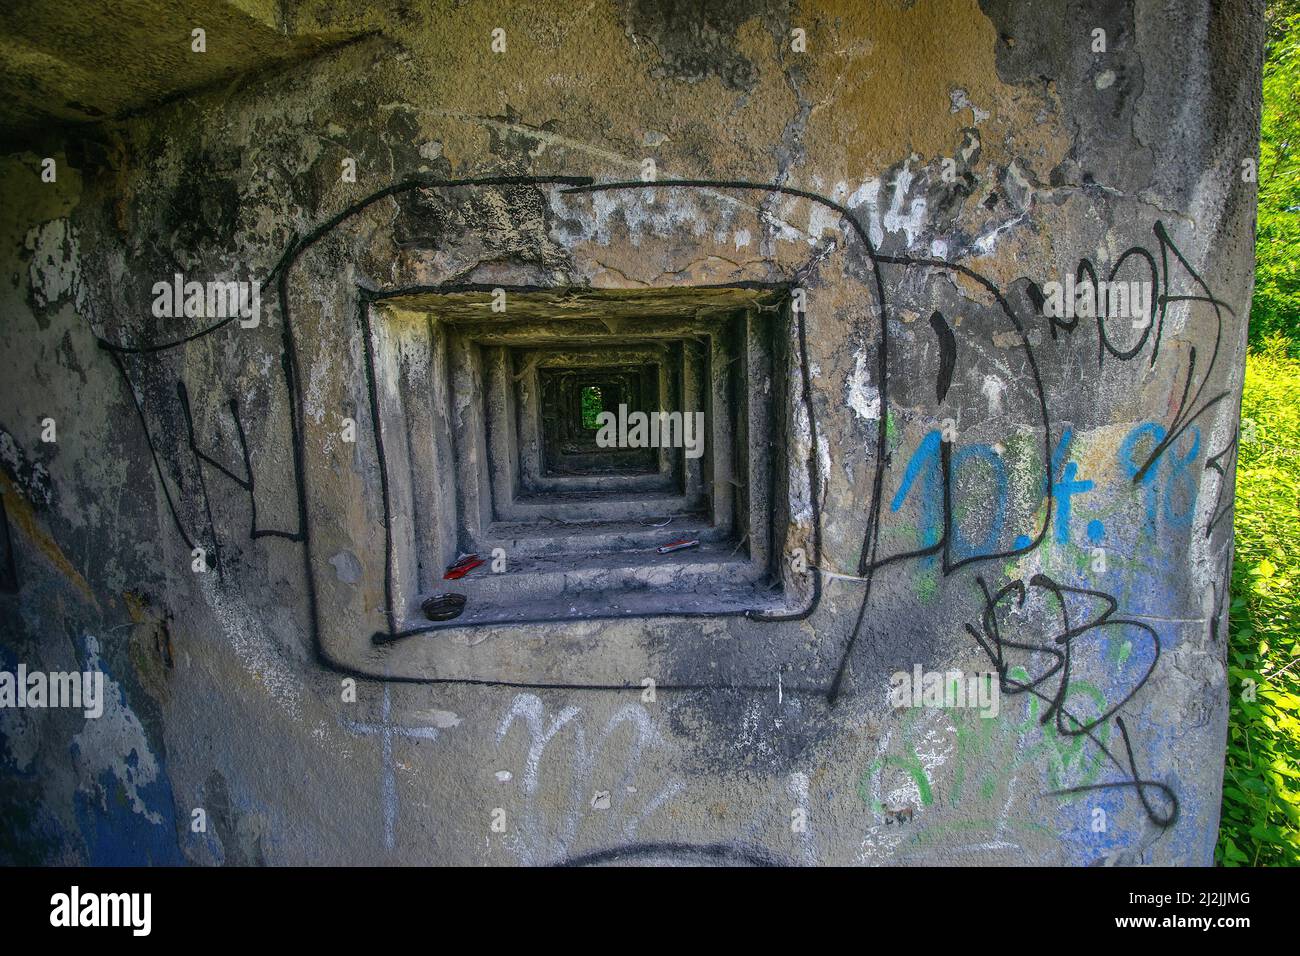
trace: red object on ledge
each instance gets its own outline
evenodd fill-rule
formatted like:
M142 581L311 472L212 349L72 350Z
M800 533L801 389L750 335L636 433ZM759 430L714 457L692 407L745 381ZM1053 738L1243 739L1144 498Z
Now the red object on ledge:
M444 576L444 580L455 580L463 577L475 568L484 564L484 560L478 558L477 554L470 554L462 557L448 567Z

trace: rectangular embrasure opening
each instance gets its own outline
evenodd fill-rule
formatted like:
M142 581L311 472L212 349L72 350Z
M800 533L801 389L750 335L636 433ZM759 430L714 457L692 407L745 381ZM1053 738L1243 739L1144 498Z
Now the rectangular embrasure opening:
M392 296L373 304L373 323L389 323L388 349L428 349L433 378L401 374L384 424L385 444L403 441L402 474L388 477L410 483L411 528L394 559L419 565L419 573L394 573L403 591L393 598L403 629L427 626L420 604L435 593L453 591L466 597L464 612L446 626L608 617L784 611L786 590L776 541L788 518L786 479L788 303L784 289L709 288L606 292L567 290L507 293L504 311L495 311L486 292ZM442 580L441 570L468 553L487 562L458 580Z

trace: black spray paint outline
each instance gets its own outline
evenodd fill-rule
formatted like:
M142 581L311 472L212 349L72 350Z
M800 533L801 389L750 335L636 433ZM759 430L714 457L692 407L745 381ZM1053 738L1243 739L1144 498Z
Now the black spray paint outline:
M452 678L438 679L379 677L340 665L328 658L320 644L317 622L319 613L311 565L304 456L303 399L288 300L288 273L301 255L340 224L384 198L412 190L462 187L561 186L563 194L657 188L730 189L775 193L818 203L838 213L861 241L871 265L879 304L878 391L883 413L878 432L871 505L863 541L859 571L865 585L857 619L841 654L833 682L822 694L833 705L841 692L846 668L865 619L875 570L891 563L943 551L945 576L973 562L1006 559L1030 553L1040 545L1050 526L1054 506L1051 445L1052 431L1045 391L1025 328L1001 291L989 279L962 265L935 259L879 254L862 224L849 209L819 194L784 186L741 181L690 179L596 183L589 177L556 176L550 177L508 176L445 181L423 177L398 182L355 202L302 237L294 236L268 277L277 279L282 325L282 364L289 398L298 519L297 532L263 531L259 535L254 516L254 536L279 536L302 544L313 636L318 658L334 670L367 679L401 682L542 689L591 690L640 690L640 685L541 684ZM877 561L884 474L888 463L886 422L888 414L888 305L880 265L925 266L958 272L989 291L1018 334L1032 374L1044 426L1045 508L1042 526L1032 540L1023 547L952 561L949 546L951 526L951 442L942 442L945 524L943 539L935 546ZM234 316L168 344L138 347L117 345L98 338L100 347L110 352L132 398L178 533L192 549L165 480L142 406L119 355L158 352L183 345L227 326ZM1172 251L1206 296L1160 296L1161 312L1151 361L1154 365L1169 301L1205 301L1214 306L1219 327L1211 359L1191 403L1197 404L1217 359L1222 333L1222 308L1232 309L1214 297L1208 286L1173 244L1159 221L1154 227L1161 246L1162 262L1167 263L1167 252ZM809 454L810 496L814 511L814 563L820 565L821 532L816 429L812 407L803 312L799 309L800 356L806 406L812 437ZM1196 353L1192 346L1182 398L1165 440L1156 446L1133 480L1137 483L1157 459L1195 419L1228 395L1225 390L1188 415L1187 397L1195 371ZM199 451L193 440L191 425L190 445L201 472L202 463L211 464L252 496L254 477L250 466L243 481ZM1130 781L1094 786L1136 786L1150 817L1162 827L1172 825L1173 819L1162 819L1151 810L1142 792L1143 786L1157 786L1172 794L1164 785L1135 779ZM771 690L730 685L664 686L664 690ZM1115 264L1113 275L1130 255L1143 254L1154 268L1154 259L1143 247L1133 247ZM236 405L231 404L246 461L250 464ZM821 570L815 569L814 587L817 600L821 593ZM1101 343L1117 357L1127 357L1113 351L1102 327ZM1147 329L1133 355L1139 353L1151 331ZM794 617L806 617L818 605L816 599L806 611ZM1057 322L1050 327L1055 339ZM1072 332L1077 323L1071 323L1066 330ZM211 522L210 503L205 505ZM1113 762L1119 762L1102 747Z

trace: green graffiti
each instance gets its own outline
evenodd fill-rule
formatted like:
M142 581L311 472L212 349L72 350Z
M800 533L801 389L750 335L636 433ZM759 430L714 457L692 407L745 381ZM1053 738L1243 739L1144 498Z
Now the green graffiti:
M986 804L996 797L1000 783L1025 765L1044 764L1049 790L1054 791L1095 783L1102 767L1102 752L1088 735L1062 733L1053 721L1040 723L1041 701L1034 695L1026 693L1023 720L1009 719L1010 713L1006 707L998 718L985 718L965 708L943 708L943 714L951 720L956 733L954 768L942 802L954 807L973 792L977 800ZM914 744L906 743L902 754L891 754L875 759L861 777L858 788L860 799L876 813L884 812L884 807L872 794L871 782L891 766L907 775L916 786L923 806L932 806L936 800L935 787ZM1068 710L1071 700L1087 701L1101 714L1107 707L1105 695L1089 681L1075 680L1071 682L1062 705ZM924 709L914 707L905 717L899 732L899 740L908 740ZM1030 676L1023 666L1010 668L1006 674L1012 685L1030 683ZM1108 722L1094 729L1093 735L1104 748L1111 734ZM1066 716L1067 726L1077 728L1087 721ZM1062 803L1074 798L1069 794L1056 795ZM1027 743L1028 735L1037 735L1032 745Z

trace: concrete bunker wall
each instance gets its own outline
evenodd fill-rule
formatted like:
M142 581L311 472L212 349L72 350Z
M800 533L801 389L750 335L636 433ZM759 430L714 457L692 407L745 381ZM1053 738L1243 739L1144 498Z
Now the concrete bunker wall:
M447 11L371 12L362 24L305 4L299 30L379 32L220 98L182 102L86 136L57 184L7 218L4 347L5 506L18 589L3 598L5 664L102 667L115 688L109 722L2 713L5 806L7 853L28 860L524 862L1208 862L1214 840L1226 714L1223 631L1237 409L1250 282L1253 187L1239 176L1257 127L1258 11L1187 11L1175 25L1146 4L1071 8L1080 36L1001 5L950 2L850 11L825 6L705 10L703 35L729 37L697 76L674 28L630 4L600 9L591 23L605 50L557 99L505 82L491 54L448 49L427 26ZM617 565L609 556L651 540L613 511L584 564L564 535L520 531L516 448L488 423L512 421L510 348L638 349L689 340L717 359L693 382L735 408L692 486L722 496L755 541L720 532L697 563ZM259 324L151 317L152 285L177 273L204 280L262 280ZM472 604L498 610L401 637L464 540L506 542L507 573L465 579ZM893 705L890 690L914 672L1003 673L997 716L972 708ZM1140 315L1098 319L1046 314L1050 282L1143 282L1153 295ZM510 31L548 64L567 48L553 11L513 11ZM5 190L36 190L41 147L5 160ZM847 63L792 55L788 31L805 23L816 48L849 50ZM1178 75L1190 42L1216 65L1213 75ZM1108 55L1087 52L1093 20L1109 29ZM468 51L487 21L454 21ZM194 807L217 821L204 835L186 826ZM657 182L641 182L643 153L657 158ZM59 421L58 443L38 439L44 417ZM499 88L507 103L493 116L481 97Z

